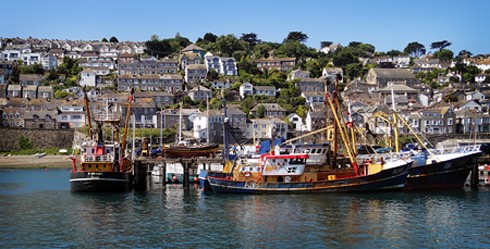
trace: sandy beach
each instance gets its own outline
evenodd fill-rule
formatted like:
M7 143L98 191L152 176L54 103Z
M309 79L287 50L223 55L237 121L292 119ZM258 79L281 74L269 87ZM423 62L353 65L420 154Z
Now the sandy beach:
M67 155L47 155L41 158L38 158L32 155L27 156L0 156L0 169L23 168L71 168L71 161Z

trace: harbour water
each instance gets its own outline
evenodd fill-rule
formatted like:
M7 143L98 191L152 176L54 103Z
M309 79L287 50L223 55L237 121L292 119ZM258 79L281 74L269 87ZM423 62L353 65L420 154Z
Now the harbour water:
M422 192L404 192L336 194L280 195L233 195L205 194L198 188L184 189L179 185L169 185L162 187L160 178L150 178L150 188L145 192L90 194L78 194L69 192L69 171L65 169L57 170L32 169L28 170L0 170L0 248L490 248L490 225L488 213L490 205L490 189L483 187L477 190L468 189Z

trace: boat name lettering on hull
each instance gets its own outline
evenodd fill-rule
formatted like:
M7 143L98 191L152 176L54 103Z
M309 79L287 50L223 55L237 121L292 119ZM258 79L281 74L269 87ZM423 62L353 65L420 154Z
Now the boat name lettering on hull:
M397 175L403 172L404 170L404 168L397 168L399 169L394 169L392 172L393 175Z
M250 188L255 189L260 188L260 185L258 183L252 182L246 182L244 186L246 188Z
M448 169L452 168L452 161L449 161L451 162L447 162L444 166L444 169Z

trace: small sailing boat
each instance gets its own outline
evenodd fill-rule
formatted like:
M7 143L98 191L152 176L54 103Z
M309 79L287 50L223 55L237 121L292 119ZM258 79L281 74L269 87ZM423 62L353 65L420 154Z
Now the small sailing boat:
M165 147L163 151L164 157L169 158L183 158L204 157L214 157L219 150L219 144L194 144L190 142L192 141L182 139L182 104L180 105L179 122L179 136L177 144L169 147Z

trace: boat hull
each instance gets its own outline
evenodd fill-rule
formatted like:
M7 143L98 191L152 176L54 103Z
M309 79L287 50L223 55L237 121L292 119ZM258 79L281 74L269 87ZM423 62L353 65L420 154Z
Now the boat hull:
M133 177L132 173L126 172L70 172L70 188L72 192L124 192L132 190L133 186Z
M183 158L204 157L213 157L217 152L219 148L217 144L216 146L194 147L176 147L166 148L163 153L166 158Z
M200 188L206 191L211 191L212 189L209 183L208 178L209 177L225 177L231 174L217 171L213 171L201 170L199 176L198 175L199 184Z
M253 182L237 181L225 178L208 176L209 183L213 191L220 193L233 193L256 194L279 193L303 193L326 192L365 192L374 191L401 190L404 186L412 162L400 166L384 170L378 173L372 175L347 178L342 179L313 182L309 182L287 183L283 182L279 183L269 183L263 182L257 183Z
M471 169L476 165L479 156L481 155L481 152L476 152L470 154L444 161L422 165L413 166L410 171L405 184L405 190L426 189L459 188L463 187Z

